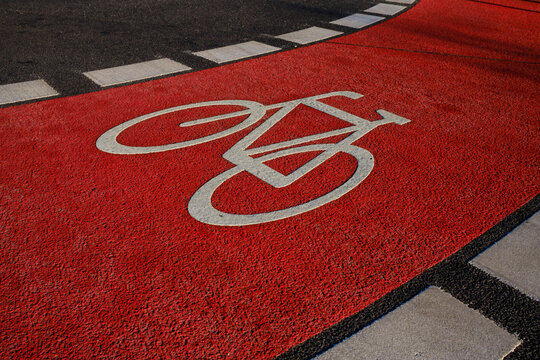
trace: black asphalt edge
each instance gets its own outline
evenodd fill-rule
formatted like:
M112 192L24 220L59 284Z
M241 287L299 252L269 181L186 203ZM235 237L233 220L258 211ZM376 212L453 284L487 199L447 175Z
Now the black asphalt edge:
M405 13L418 4L421 0L417 0L411 4L396 3L389 0L380 2L383 3L389 3L406 7L401 11L391 16L377 15L385 18L383 20L366 26L360 29L356 29L324 22L317 22L311 25L344 32L336 37L328 38L323 40L302 45L280 39L268 34L256 34L249 38L245 38L244 41L255 40L270 45L280 47L280 50L273 52L251 57L243 58L235 61L219 64L195 55L190 51L182 51L171 56L168 54L160 58L167 58L181 63L193 69L184 72L168 74L105 87L101 87L93 82L81 73L78 76L70 78L70 84L64 84L47 77L43 77L33 74L32 79L42 79L59 93L59 95L36 99L4 104L0 105L0 109L9 107L22 105L61 98L81 95L121 87L172 77L179 76L208 69L215 68L279 53L330 41L365 30L380 24ZM69 88L75 83L79 91L75 93L71 91L63 91L63 89ZM95 69L90 69L86 71L97 70Z
M278 356L273 360L308 360L322 353L356 333L376 320L392 311L430 286L437 286L473 309L478 311L511 333L516 334L523 343L505 358L506 360L523 359L538 359L540 352L540 303L532 299L468 263L473 258L488 248L540 210L540 193L534 198L477 238L473 240L455 253L411 280L392 291L359 312L347 318Z

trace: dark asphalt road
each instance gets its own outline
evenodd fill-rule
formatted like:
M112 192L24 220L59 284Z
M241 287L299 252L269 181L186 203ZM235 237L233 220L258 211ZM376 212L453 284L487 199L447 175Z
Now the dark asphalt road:
M374 0L317 1L295 0L254 1L230 0L184 1L160 0L156 1L134 0L117 2L104 0L76 1L46 0L31 0L27 1L7 0L0 3L0 45L3 50L0 55L0 85L43 78L62 94L69 95L98 90L97 86L83 76L83 72L166 57L183 63L195 69L205 68L217 65L188 53L255 39L287 48L293 44L275 39L267 35L278 35L310 26L324 24L326 28L331 28L328 22L367 8L375 4Z

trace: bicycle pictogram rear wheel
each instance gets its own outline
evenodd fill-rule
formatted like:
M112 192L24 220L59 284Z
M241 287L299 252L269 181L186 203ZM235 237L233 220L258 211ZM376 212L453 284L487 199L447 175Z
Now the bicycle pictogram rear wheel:
M123 123L109 130L100 136L96 142L96 147L102 151L114 154L142 154L155 153L179 149L201 144L227 136L246 128L260 120L265 115L266 111L265 106L257 102L245 100L220 100L218 101L211 101L172 107L134 118ZM212 106L238 106L245 107L246 110L233 112L228 114L212 117L210 121L202 119L198 121L210 122L242 115L248 115L248 117L236 125L216 133L202 137L176 143L154 146L132 146L120 144L117 139L120 134L127 129L144 121L163 115L180 111ZM198 120L192 122L197 123Z

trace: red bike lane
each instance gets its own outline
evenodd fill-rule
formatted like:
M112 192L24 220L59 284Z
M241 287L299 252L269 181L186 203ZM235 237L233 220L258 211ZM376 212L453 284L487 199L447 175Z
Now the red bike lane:
M28 358L68 357L207 358L270 359L360 310L466 245L540 192L540 109L537 89L540 71L538 14L474 2L424 0L403 15L361 32L318 44L198 72L83 95L0 109L1 256L1 328L4 357ZM363 94L358 100L336 95L321 102L371 121L380 120L379 108L410 120L407 124L384 124L353 142L373 155L374 167L363 181L344 195L312 210L279 220L246 226L215 226L194 219L188 210L191 197L207 182L235 166L222 155L264 122L260 122L223 138L189 147L138 154L112 154L96 148L96 141L107 131L134 118L173 107L209 101L247 100L269 105L339 91ZM356 171L356 158L340 152L291 185L276 189L244 171L226 181L212 195L212 206L225 213L252 214L288 208L318 198L343 184ZM223 105L164 114L131 126L118 136L118 142L132 147L162 146L207 136L239 124L242 117L190 127L177 126L183 122L243 108ZM252 145L261 146L335 130L351 125L337 117L300 104ZM317 151L273 159L266 164L287 175L321 152ZM311 143L337 143L344 135Z

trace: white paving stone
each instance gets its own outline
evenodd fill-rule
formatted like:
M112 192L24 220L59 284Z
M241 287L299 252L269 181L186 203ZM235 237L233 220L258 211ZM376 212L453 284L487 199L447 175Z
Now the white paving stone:
M374 13L382 15L387 15L387 16L396 14L406 8L405 6L390 4L382 3L380 3L370 8L365 10L365 12Z
M260 55L281 50L280 48L254 41L251 41L243 43L211 49L193 53L194 55L202 57L217 63L223 63L227 62Z
M166 58L143 62L104 69L86 72L83 74L100 86L103 87L121 84L176 73L191 70L191 68L187 66Z
M0 105L13 103L37 99L59 95L60 94L45 82L46 81L40 79L40 80L29 81L10 84L0 85Z
M416 1L414 0L387 0L387 2L397 3L404 4L412 4Z
M540 300L540 212L537 213L471 261L471 264L496 277L502 281L526 294L536 300Z
M359 29L378 22L386 18L383 17L372 15L355 13L351 15L331 22L333 24L352 28Z
M358 360L365 359L404 360L435 359L439 360L472 359L478 360L487 359L500 359L512 351L520 344L520 340L480 314L438 288L430 287L411 300L316 358L318 360Z
M336 36L344 33L341 32L322 28L313 26L309 28L280 35L275 37L288 41L293 42L300 44L308 44L314 42L319 41Z

